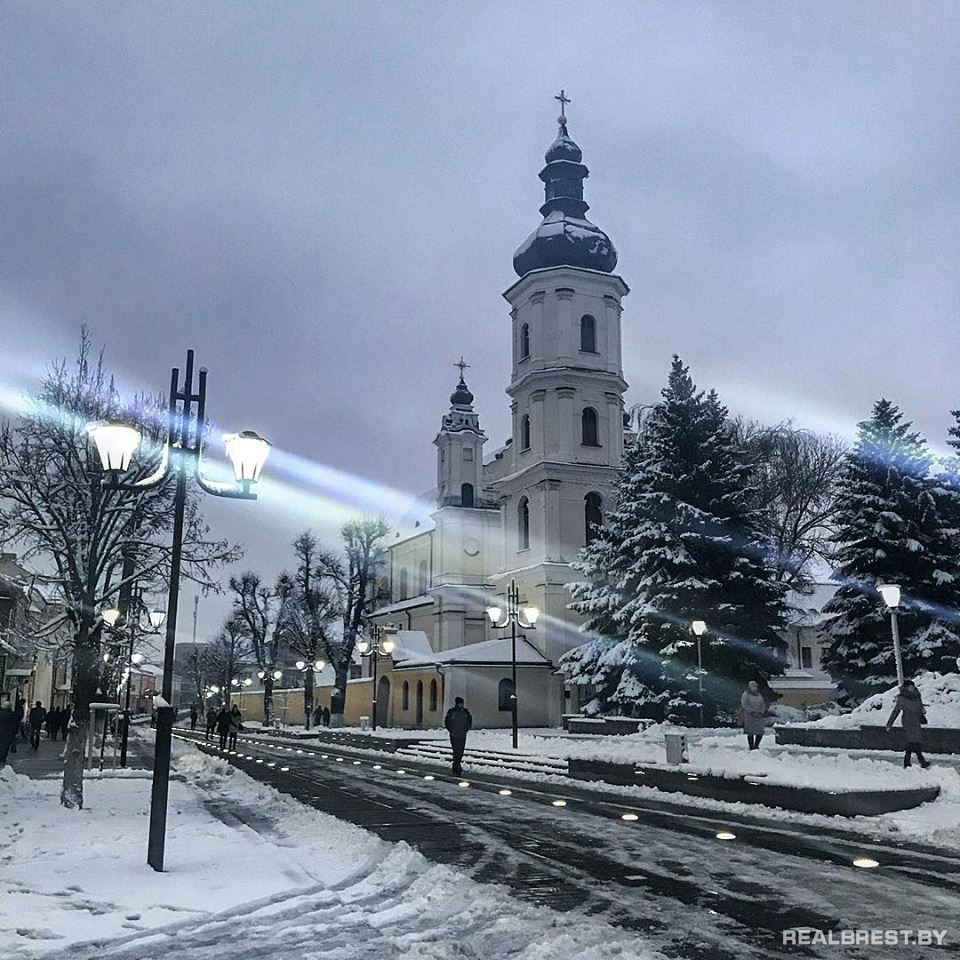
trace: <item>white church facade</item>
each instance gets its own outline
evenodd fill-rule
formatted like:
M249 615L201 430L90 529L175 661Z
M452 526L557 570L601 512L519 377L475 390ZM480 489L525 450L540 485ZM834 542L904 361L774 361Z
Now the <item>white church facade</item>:
M629 288L614 272L618 255L606 234L586 219L583 183L589 173L561 115L558 136L547 152L540 176L545 190L541 224L513 256L518 279L505 293L511 320L512 375L507 389L512 413L512 439L494 453L485 451L486 437L462 371L435 439L437 480L432 509L391 540L386 585L390 601L375 612L372 622L400 630L392 660L381 661L377 695L379 723L408 726L436 726L455 696L464 696L479 726L509 726L510 640L488 623L484 608L503 600L512 580L518 584L521 603L538 606L541 618L519 641L518 703L521 726L557 725L563 713L575 711L556 668L560 655L583 640L577 616L570 610L567 584L578 576L570 565L602 519L611 496L625 439L621 337L622 302Z

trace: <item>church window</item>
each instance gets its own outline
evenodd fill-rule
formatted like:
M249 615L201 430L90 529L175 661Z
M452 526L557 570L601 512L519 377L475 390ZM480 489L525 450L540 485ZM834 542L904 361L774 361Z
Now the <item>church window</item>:
M498 711L512 711L513 707L513 684L511 678L504 678L499 681L498 688Z
M474 461L474 451L472 447L463 447L463 461Z
M597 353L596 342L596 322L594 317L589 315L585 315L581 318L580 325L580 350L584 352Z
M518 509L518 537L519 549L523 550L529 549L530 543L530 527L529 502L527 498L523 497L520 501Z
M408 574L406 568L402 568L400 572L399 585L400 600L404 600L408 598Z
M426 560L422 560L419 564L418 589L418 595L422 595L426 593L428 586L428 564Z
M405 680L402 686L402 710L406 711L409 710L410 691L409 682Z
M590 407L585 407L582 413L582 444L589 446L599 446L598 416L596 410Z
M530 417L527 415L523 415L521 419L521 427L520 431L521 435L521 450L530 450L530 445L531 432L530 427Z
M527 359L530 355L530 333L528 323L523 323L520 329L520 360Z
M429 692L429 710L434 713L438 708L438 682L433 678L430 683Z
M598 536L599 528L602 524L602 499L600 493L592 492L586 495L584 504L585 520L585 543L589 544Z
M461 487L461 506L466 507L474 507L474 488L472 484L468 483L464 483Z

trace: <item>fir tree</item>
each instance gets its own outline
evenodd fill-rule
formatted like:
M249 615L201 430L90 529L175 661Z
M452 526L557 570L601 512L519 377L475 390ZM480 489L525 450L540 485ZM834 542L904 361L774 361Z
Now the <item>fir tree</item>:
M584 550L576 566L588 579L573 587L573 608L588 618L584 628L601 636L564 657L563 667L574 682L593 682L610 702L635 704L653 716L689 722L699 714L696 649L690 633L690 621L703 618L710 627L704 643L706 717L731 713L746 680L782 672L780 631L784 625L783 591L772 565L770 546L761 533L760 518L752 508L748 461L729 427L727 412L715 394L697 391L686 367L675 357L663 398L646 421L642 436L627 454L619 476L614 509L599 537Z
M960 645L956 622L949 621L957 600L957 531L949 521L948 491L932 473L933 459L925 442L894 404L883 398L875 403L871 419L859 424L858 441L848 457L838 493L837 567L833 576L841 585L824 610L831 615L830 640L823 662L847 700L857 701L896 684L895 657L887 608L878 593L877 586L888 581L900 586L902 597L899 618L904 673L908 678L920 670L953 670Z

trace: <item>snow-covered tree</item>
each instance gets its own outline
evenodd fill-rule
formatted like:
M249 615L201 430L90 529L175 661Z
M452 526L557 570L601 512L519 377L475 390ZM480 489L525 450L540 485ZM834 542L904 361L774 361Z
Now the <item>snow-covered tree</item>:
M896 683L895 659L888 613L876 587L887 581L901 586L902 598L899 618L905 676L921 670L953 671L960 648L958 625L944 614L956 607L958 550L957 531L947 515L943 490L932 470L933 458L925 442L894 404L884 398L875 403L871 418L860 424L856 445L847 456L838 496L837 566L834 576L841 586L824 610L830 615L830 640L823 662L847 699L858 701Z
M614 506L597 538L585 548L575 566L587 578L573 587L573 608L586 617L585 629L595 635L591 642L566 654L561 663L571 682L593 683L610 702L634 705L650 715L689 722L699 714L696 649L690 630L692 620L703 619L710 627L704 643L706 717L732 711L746 680L782 672L780 631L784 625L783 590L769 540L764 536L750 481L750 465L716 394L697 391L687 368L675 357L661 402L649 413L637 442L627 452L619 476Z
M169 561L175 473L157 486L136 490L105 487L100 459L85 430L90 421L125 418L140 423L144 438L127 480L144 479L156 470L166 432L166 405L162 398L122 398L84 331L75 362L59 361L46 374L23 415L0 426L0 530L4 540L17 544L43 571L37 582L44 583L63 610L62 618L38 627L39 636L51 636L65 621L69 625L67 654L72 664L72 720L67 744L61 800L64 807L79 808L83 806L83 761L89 723L89 707L102 680L103 604L115 604L129 583L122 578L123 556L136 555L136 579L143 585L162 575ZM239 554L224 542L212 540L199 510L199 499L194 494L188 501L185 521L182 575L214 590L217 586L208 575L214 564L235 560Z
M205 691L207 677L220 687L223 701L229 703L230 693L235 679L239 679L243 666L253 654L247 634L247 624L234 610L225 619L213 640L200 653L203 659L204 671L204 678L201 682Z

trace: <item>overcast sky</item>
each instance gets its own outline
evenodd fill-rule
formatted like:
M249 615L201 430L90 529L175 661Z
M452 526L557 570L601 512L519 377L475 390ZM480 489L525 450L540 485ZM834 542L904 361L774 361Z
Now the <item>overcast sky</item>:
M555 136L558 88L570 95L570 133L583 149L591 219L607 231L620 251L618 271L630 286L622 324L629 403L655 400L676 351L702 386L716 386L734 412L845 432L883 395L895 400L937 446L943 443L950 408L960 405L958 138L960 6L954 2L467 3L5 3L0 3L0 397L29 386L52 357L72 354L83 322L125 384L160 391L190 345L209 372L208 411L225 427L257 429L290 455L273 460L274 482L259 503L208 503L215 530L247 544L246 564L272 577L287 561L289 541L306 526L329 537L347 508L395 510L399 494L420 492L434 484L434 437L457 375L451 365L462 352L490 448L508 436L509 317L502 293L513 281L512 252L540 221L542 154ZM201 601L201 637L215 629L224 601ZM189 632L190 592L182 604L181 639Z

